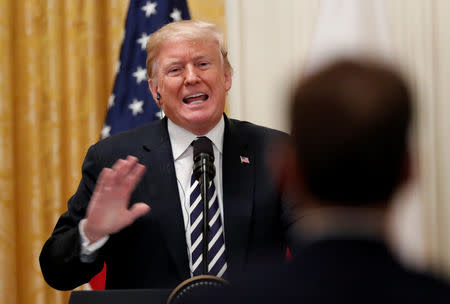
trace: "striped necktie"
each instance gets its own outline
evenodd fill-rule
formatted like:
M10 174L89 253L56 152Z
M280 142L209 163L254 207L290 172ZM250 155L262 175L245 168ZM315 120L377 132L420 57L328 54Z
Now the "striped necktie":
M225 258L225 246L223 228L218 200L217 192L213 181L211 181L208 188L209 210L209 225L210 229L209 233L208 258L208 274L220 277L223 277L227 268L227 264ZM203 206L201 196L201 191L199 182L192 176L190 191L189 189L190 205L189 212L191 245L190 250L191 259L190 264L191 270L194 276L201 275L203 267L202 251L202 243L203 235L202 230Z

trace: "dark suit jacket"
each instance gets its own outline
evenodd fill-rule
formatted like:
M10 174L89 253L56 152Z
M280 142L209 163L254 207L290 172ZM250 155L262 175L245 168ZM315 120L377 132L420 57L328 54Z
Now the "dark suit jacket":
M40 258L41 269L46 281L55 288L64 290L73 288L87 282L107 264L106 288L113 289L136 288L158 288L173 287L190 276L183 220L170 141L167 129L167 119L162 120L103 140L89 148L82 169L82 179L77 191L68 202L68 211L61 216L52 234L43 247ZM245 270L248 261L254 261L267 255L280 260L284 258L286 245L285 234L290 224L289 216L282 206L279 195L273 186L265 161L265 148L275 136L287 136L278 131L231 119L225 118L223 161L223 198L228 280ZM80 258L80 242L78 224L84 216L99 173L105 167L111 167L116 160L133 154L147 167L147 171L133 193L130 203L145 202L151 206L151 211L135 221L132 225L113 235L100 250L98 257L93 263L81 263ZM240 156L249 157L249 164L241 162Z
M237 283L235 288L220 295L212 293L206 294L204 298L196 303L302 303L306 304L347 303L450 303L450 286L445 282L426 274L416 272L408 269L401 265L382 242L376 240L355 238L343 239L330 239L313 242L298 251L292 263L260 269L261 275L253 275Z

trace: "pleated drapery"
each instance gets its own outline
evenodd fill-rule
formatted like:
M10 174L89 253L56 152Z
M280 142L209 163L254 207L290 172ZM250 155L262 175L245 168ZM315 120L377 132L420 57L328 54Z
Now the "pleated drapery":
M114 66L118 57L127 3L122 0L102 1L17 0L1 2L0 49L0 142L0 191L1 195L0 230L0 303L67 303L67 294L55 291L48 287L42 278L38 261L39 253L58 217L66 208L66 201L74 190L80 178L80 164L88 146L98 140L106 109L106 104L114 75Z
M108 98L112 88L123 32L128 0L80 0L72 1L50 0L1 0L0 5L0 237L0 303L11 304L51 304L68 303L68 293L53 290L43 280L38 261L38 257L44 242L50 234L60 214L65 211L68 198L75 190L80 180L82 160L89 146L98 140L106 111ZM223 29L224 18L224 1L198 1L188 1L193 17L219 23Z

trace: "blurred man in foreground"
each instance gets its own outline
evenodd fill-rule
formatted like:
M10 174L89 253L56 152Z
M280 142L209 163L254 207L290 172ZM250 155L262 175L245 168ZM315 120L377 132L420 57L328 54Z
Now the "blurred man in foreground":
M391 253L385 242L387 215L392 196L408 179L410 166L407 141L412 109L410 92L402 78L389 67L369 62L339 61L303 80L293 95L291 108L292 140L279 153L273 162L277 177L283 188L295 198L297 212L301 217L299 235L301 246L291 264L274 271L265 270L252 284L245 282L238 293L238 300L246 303L450 303L450 285L428 275L415 272L402 266Z

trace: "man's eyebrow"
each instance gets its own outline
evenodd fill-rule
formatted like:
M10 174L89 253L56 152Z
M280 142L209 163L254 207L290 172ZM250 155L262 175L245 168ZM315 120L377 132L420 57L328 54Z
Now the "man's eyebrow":
M211 57L204 54L198 54L200 55L193 56L193 60L199 60L203 59L212 60Z
M161 65L163 69L164 68L167 68L175 64L179 64L183 62L183 60L178 58L174 58L172 59L168 59L165 63ZM192 60L195 61L205 59L212 61L212 60L211 56L204 54L193 55Z
M169 60L165 62L162 66L164 68L170 67L169 66L174 64L178 64L182 62L182 60L178 59L169 59Z

